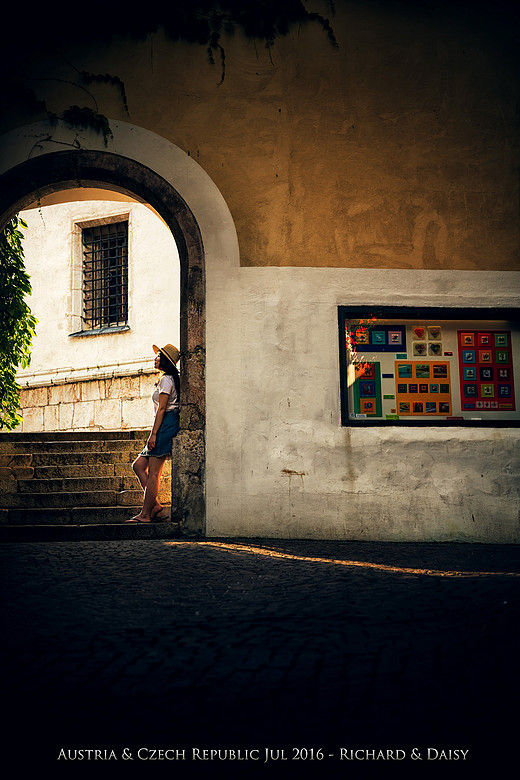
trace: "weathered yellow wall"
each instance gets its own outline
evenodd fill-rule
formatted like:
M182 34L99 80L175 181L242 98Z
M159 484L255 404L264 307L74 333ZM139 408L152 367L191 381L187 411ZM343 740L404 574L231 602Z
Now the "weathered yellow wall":
M308 24L277 40L270 54L262 44L249 42L239 34L223 39L226 55L226 77L221 85L219 64L209 65L204 47L170 42L161 31L139 43L121 41L84 47L64 41L62 56L36 54L27 71L61 80L30 82L57 114L70 104L93 105L86 93L65 82L76 79L78 70L117 75L125 82L131 122L163 136L191 154L215 182L229 205L238 232L242 265L488 270L517 270L520 233L518 218L518 150L514 112L518 96L518 79L510 49L492 26L440 10L416 13L407 6L338 1L331 22L340 46L333 49L318 24ZM113 86L90 86L100 112L115 119L129 119ZM317 0L306 7L329 16L326 4Z

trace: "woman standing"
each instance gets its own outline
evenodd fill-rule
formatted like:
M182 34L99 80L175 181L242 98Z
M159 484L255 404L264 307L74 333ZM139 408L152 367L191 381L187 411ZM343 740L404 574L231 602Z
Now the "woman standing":
M179 413L180 379L176 365L180 356L179 350L170 344L160 348L153 344L155 354L154 367L163 373L156 385L152 397L155 416L153 426L145 447L132 465L144 491L143 507L140 513L125 522L152 522L157 519L163 508L157 498L161 475L165 460L171 453L173 439L179 431Z

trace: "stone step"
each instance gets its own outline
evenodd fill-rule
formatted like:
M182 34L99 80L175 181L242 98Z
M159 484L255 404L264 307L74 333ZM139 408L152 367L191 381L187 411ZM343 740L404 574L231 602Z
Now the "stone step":
M98 507L47 508L27 509L18 509L0 510L0 528L7 526L20 526L75 525L108 524L121 523L140 512L141 506L117 506L107 507ZM164 504L164 510L161 514L161 522L168 522L170 518L170 507Z
M107 523L78 525L21 525L17 526L9 525L0 526L0 543L79 541L108 541L131 540L162 539L178 538L184 535L180 524L172 522L144 524Z
M117 451L119 452L89 453L56 453L14 454L0 454L0 476L5 469L16 469L20 471L25 468L40 467L53 467L58 466L69 467L84 467L82 471L94 471L106 465L113 466L117 464L118 468L126 467L131 470L131 465L137 455L136 452ZM170 468L170 460L167 458L163 471Z
M130 429L126 430L98 431L63 431L43 432L0 432L0 442L17 440L18 441L27 442L47 440L77 440L86 439L95 440L118 439L146 439L148 432L144 430Z
M131 467L131 462L120 461L115 463L79 464L54 464L50 465L34 466L33 471L33 475L35 479L52 479L88 477L97 476L97 477L114 476L131 476L136 479L135 475ZM171 460L166 460L162 473L162 478L168 478L171 473Z
M106 439L102 440L88 439L81 440L63 439L55 440L51 438L36 441L0 440L0 454L6 454L47 452L66 453L77 452L135 451L140 452L146 440L146 436L138 442L134 439Z
M171 460L166 460L158 498L164 506L161 521L151 524L124 524L126 520L139 512L142 506L143 492L130 465L146 442L148 431L115 431L47 434L0 434L0 541L83 540L168 538L181 536L181 524L171 522Z
M97 463L95 466L87 464L69 464L55 465L37 466L33 468L33 475L35 480L52 480L68 478L85 478L94 476L99 477L111 477L127 475L129 476L133 473L130 463L121 462L117 465L113 463Z
M138 450L130 451L77 452L35 452L32 456L32 466L73 465L77 465L103 463L126 463L131 464L142 448L141 446Z
M99 491L111 491L118 492L135 489L139 483L136 476L94 476L79 478L37 479L39 478L23 479L17 481L17 492L25 494L30 493L70 493L84 491L88 492Z
M4 453L0 455L0 468L5 467L9 467L13 468L18 467L30 466L32 462L33 457L31 453Z
M0 492L0 508L7 509L33 509L42 507L49 508L85 507L136 506L141 504L143 496L142 489L126 490L120 492L113 490L102 490L53 493L22 493ZM158 497L161 504L169 503L171 496L170 491L161 487Z
M67 479L19 479L17 485L17 493L75 493L81 491L91 492L95 490L108 490L119 491L136 486L134 480L131 485L126 483L127 477L98 477L76 478L72 477Z

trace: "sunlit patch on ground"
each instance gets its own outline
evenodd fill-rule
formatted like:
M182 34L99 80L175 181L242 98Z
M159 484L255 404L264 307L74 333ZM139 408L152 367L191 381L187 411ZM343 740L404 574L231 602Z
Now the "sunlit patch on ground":
M362 568L411 575L420 575L434 577L476 577L489 576L520 577L520 572L506 572L442 570L398 566L366 561L337 559L322 557L314 557L284 552L267 547L261 547L252 545L213 541L174 540L163 542L168 546L188 546L211 547L228 551L296 561Z

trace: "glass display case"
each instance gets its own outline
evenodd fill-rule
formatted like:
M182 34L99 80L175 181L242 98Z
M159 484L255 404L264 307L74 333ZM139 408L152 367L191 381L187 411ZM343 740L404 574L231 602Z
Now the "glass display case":
M339 314L342 421L343 425L390 424L451 425L470 424L516 424L520 418L517 400L520 364L520 326L517 310L478 309L378 308L340 306Z

